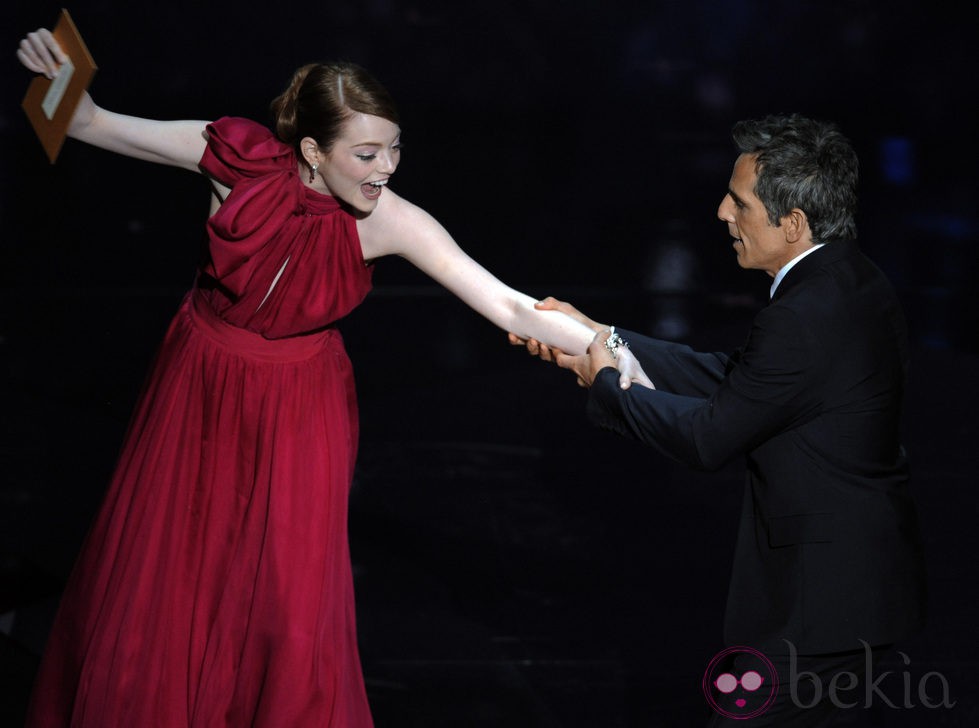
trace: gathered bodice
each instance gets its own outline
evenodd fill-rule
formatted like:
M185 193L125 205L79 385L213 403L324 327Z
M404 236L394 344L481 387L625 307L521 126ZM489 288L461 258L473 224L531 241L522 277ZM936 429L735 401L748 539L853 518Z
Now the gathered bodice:
M200 164L203 171L231 191L207 224L208 248L198 285L215 313L227 322L273 339L303 334L327 327L353 310L370 291L372 268L364 263L355 218L334 197L316 192L301 181L295 152L260 124L242 118L225 117L207 126L208 143Z

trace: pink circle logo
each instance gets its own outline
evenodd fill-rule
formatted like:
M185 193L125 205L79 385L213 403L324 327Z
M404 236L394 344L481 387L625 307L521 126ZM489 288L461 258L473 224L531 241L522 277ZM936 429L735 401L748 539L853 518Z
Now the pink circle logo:
M702 684L703 691L708 702L716 712L726 717L738 720L746 720L763 714L770 708L776 697L778 686L778 677L773 664L763 653L749 647L737 646L723 650L712 658L705 672Z

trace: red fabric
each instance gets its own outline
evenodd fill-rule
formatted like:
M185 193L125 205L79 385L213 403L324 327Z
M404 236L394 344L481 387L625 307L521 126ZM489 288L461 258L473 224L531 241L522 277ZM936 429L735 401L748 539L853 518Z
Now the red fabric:
M201 162L202 170L233 190L208 224L210 261L203 270L220 284L207 294L214 310L231 323L273 339L318 329L345 315L362 301L370 289L372 268L365 266L354 217L342 210L337 200L306 187L298 176L297 161L291 149L275 139L267 129L247 120L226 118L208 126L209 143Z
M356 450L358 426L352 371L338 331L328 326L366 296L371 272L363 266L353 219L331 199L307 190L297 176L295 157L264 129L244 120L223 120L209 127L210 141L201 166L234 190L210 224L212 273L221 286L189 293L167 332L134 415L111 485L67 586L40 669L29 712L28 726L219 728L302 726L360 728L372 725L357 652L352 578L347 540L347 501ZM271 295L258 307L285 258L290 262Z

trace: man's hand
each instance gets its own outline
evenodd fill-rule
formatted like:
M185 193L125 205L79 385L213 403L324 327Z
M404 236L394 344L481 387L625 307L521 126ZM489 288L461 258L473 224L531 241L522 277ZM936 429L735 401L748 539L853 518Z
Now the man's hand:
M609 327L596 322L585 315L569 303L557 299L550 296L534 304L537 310L551 310L558 311L580 322L597 333L608 329ZM511 344L518 346L525 346L529 353L540 358L544 361L551 362L556 361L556 355L565 355L560 350L549 347L534 339L525 339L509 332L508 337Z
M605 341L611 333L609 329L597 332L585 355L572 356L558 351L554 356L554 360L559 366L575 373L579 386L590 387L598 373L603 367L616 367L616 361L605 346Z
M535 304L535 308L539 310L553 310L558 311L578 321L588 327L597 333L601 331L609 329L607 325L596 322L588 317L568 302L561 301L553 297L549 296Z

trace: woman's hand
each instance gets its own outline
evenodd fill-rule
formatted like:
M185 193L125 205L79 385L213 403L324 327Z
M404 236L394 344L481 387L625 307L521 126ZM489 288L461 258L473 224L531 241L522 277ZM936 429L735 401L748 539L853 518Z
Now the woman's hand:
M655 389L655 385L647 376L638 360L628 348L620 347L617 353L616 366L620 374L619 382L622 389L627 389L634 383L651 389Z
M58 73L62 64L70 60L49 30L42 28L28 34L21 40L16 54L23 66L36 73L42 74L49 79L53 79ZM96 112L96 107L89 94L84 91L72 116L68 131L69 136L78 137L92 121Z
M583 387L590 387L598 373L606 367L615 367L619 373L619 385L621 389L629 389L633 383L652 389L656 388L644 372L639 362L624 344L618 347L614 356L605 345L612 332L606 328L597 333L586 354L578 356L569 355L553 349L553 359L560 367L571 370L576 374L578 384Z
M29 33L21 40L16 54L22 65L34 72L45 75L49 79L55 78L61 65L69 60L50 31L41 27L37 31Z

